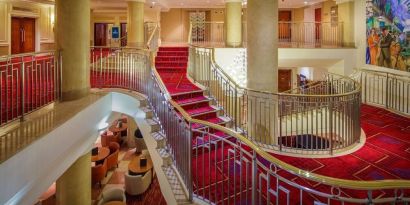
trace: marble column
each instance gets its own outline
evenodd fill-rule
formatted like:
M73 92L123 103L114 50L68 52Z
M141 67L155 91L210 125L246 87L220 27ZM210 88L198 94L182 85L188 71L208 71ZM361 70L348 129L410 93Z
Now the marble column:
M57 180L56 185L56 193L57 205L62 205L85 204L92 204L91 197L91 154L90 152L78 158L64 174Z
M278 89L278 25L278 0L248 0L247 7L247 60L248 64L247 71L247 87L257 91L264 91L277 93ZM276 142L277 128L277 119L278 115L277 104L277 100L275 95L258 92L249 92L248 105L248 126L249 134L256 140L263 143L271 144Z
M241 46L242 42L242 1L240 0L225 0L226 16L225 14L226 30L226 36L225 45L228 47L237 47Z
M145 0L129 0L128 3L128 20L127 27L128 25L127 34L127 46L130 47L144 47L144 41L145 43L144 34L144 10Z
M60 51L62 59L62 100L65 101L78 99L85 96L89 93L90 87L89 77L90 73L90 1L76 0L55 0L56 14L56 25L55 29L56 33L56 50Z
M343 22L342 29L343 46L350 47L354 47L355 45L355 25L354 27L355 21L355 11L354 6L355 2L351 0L344 0L339 2L338 3L338 17L339 22Z

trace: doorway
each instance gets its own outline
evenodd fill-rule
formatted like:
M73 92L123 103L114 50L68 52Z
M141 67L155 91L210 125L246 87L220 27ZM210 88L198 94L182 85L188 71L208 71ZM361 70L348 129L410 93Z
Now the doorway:
M290 69L279 69L278 72L278 90L279 92L283 92L291 89L292 87L292 70Z
M107 24L105 23L95 23L94 26L94 46L107 46L107 40L108 36L107 29Z
M278 15L279 25L279 40L290 40L291 38L291 24L290 24L292 20L292 12L290 11L279 11L279 17Z
M14 54L25 53L34 52L35 50L35 20L34 18L12 17L11 22L11 53Z
M322 39L321 38L321 17L322 11L321 13L321 8L316 8L315 11L315 32L316 40Z
M120 24L121 42L121 46L123 47L127 45L127 23L122 23Z

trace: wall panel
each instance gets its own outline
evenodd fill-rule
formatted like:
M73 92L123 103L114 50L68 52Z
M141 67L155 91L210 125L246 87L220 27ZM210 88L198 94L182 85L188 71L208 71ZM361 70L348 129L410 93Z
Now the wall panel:
M8 45L9 41L9 3L4 2L0 2L0 45Z

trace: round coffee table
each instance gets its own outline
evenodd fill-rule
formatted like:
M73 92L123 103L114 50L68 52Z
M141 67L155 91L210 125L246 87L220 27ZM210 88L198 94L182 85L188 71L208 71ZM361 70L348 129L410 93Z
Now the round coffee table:
M148 157L146 158L147 160L147 164L144 166L140 166L140 160L142 155L137 155L139 156L135 156L131 161L128 166L128 168L130 175L135 175L144 174L150 170L152 170L153 166L152 160Z
M110 151L108 147L98 147L98 154L96 155L92 155L91 157L91 161L94 162L98 162L105 159L110 153Z

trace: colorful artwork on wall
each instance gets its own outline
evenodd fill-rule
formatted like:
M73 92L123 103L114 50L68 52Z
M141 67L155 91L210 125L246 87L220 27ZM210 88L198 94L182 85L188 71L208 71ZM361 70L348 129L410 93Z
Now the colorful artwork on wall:
M367 0L367 6L366 10L367 20L367 53L366 60L368 64L410 72L410 0Z

